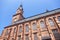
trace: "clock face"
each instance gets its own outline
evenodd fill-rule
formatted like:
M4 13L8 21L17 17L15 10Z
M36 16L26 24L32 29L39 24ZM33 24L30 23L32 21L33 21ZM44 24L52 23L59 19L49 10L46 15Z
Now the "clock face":
M17 17L15 17L14 16L13 21L17 21Z
M14 21L17 21L17 18L15 18Z

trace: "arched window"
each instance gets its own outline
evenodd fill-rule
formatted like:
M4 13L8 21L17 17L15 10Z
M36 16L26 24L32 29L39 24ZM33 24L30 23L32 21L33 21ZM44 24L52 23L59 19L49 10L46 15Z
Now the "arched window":
M22 32L22 26L19 27L19 32Z
M29 40L29 38L28 34L26 35L25 36L25 40Z
M40 21L40 26L41 28L45 28L46 27L44 21Z
M34 40L38 40L38 38L37 33L34 33Z
M54 36L56 40L60 40L60 34L57 29L53 29L52 31Z
M54 23L52 19L50 19L48 20L51 26L54 26Z
M29 27L30 26L26 25L25 30L27 32L29 32Z
M37 30L37 26L36 23L33 23L32 25L32 29L35 30Z
M8 29L7 28L5 35L8 35L9 33Z
M16 33L16 28L14 28L14 33Z
M14 38L11 39L14 40Z
M18 38L18 40L22 40L21 37L21 35L19 35Z
M60 21L60 16L58 16L58 21Z

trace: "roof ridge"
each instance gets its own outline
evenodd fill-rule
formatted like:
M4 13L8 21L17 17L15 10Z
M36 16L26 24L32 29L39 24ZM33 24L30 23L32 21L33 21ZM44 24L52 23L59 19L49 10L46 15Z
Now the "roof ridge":
M60 8L56 8L58 9L54 9L50 11L41 13L35 15L25 18L25 19L33 17L39 15L45 14L49 12L54 11L60 9Z

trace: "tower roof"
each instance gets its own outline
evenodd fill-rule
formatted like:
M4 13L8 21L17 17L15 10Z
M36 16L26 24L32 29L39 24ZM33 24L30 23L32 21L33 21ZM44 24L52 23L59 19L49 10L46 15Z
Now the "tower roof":
M22 4L19 6L22 7Z
M22 3L18 8L16 12L18 15L18 13L23 14L23 8Z
M17 10L20 10L18 9L23 10L23 8L22 3L18 8Z

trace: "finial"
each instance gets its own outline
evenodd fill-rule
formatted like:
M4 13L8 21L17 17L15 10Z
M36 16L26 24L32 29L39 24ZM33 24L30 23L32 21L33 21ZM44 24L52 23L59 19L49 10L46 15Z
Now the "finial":
M18 9L23 10L23 8L22 4L18 7L17 11Z
M22 7L22 4L19 6Z

